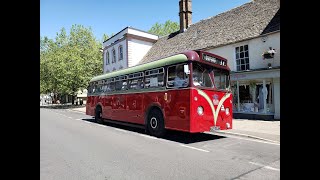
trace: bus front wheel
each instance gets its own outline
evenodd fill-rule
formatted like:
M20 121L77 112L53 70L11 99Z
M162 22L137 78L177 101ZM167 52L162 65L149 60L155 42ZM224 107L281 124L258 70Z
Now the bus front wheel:
M100 124L102 124L103 123L102 118L102 110L100 106L98 106L97 108L96 106L95 115L95 121Z
M147 123L147 127L150 134L157 137L163 137L165 133L165 128L164 121L162 113L159 109L152 109L148 116Z

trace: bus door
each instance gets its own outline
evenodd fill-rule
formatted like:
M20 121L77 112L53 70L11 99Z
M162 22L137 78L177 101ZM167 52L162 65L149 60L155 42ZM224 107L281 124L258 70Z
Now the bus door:
M166 127L168 128L172 127L172 129L183 130L188 131L190 126L189 120L190 108L190 98L189 79L189 75L190 73L188 64L182 64L178 65L169 66L167 70L167 83L166 85L168 90L166 96L166 100L164 106L166 119L167 119L166 123Z

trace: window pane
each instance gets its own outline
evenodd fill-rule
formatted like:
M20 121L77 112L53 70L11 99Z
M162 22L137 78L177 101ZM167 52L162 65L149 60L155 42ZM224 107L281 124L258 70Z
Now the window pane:
M249 50L248 49L248 45L245 45L244 48L245 51Z
M245 52L245 57L250 57L248 55L248 51Z
M132 89L143 89L144 87L143 80L142 76L141 78L133 79L129 81L129 87L127 88Z
M237 59L236 62L237 65L240 65L240 59Z
M212 70L211 68L203 64L195 63L193 65L193 69L192 80L194 85L196 86L209 87L213 87L213 83L210 77L210 74ZM217 79L219 76L220 70L216 69L215 70L214 75ZM186 78L188 78L187 76Z
M245 64L245 60L243 59L241 59L241 64Z
M245 58L245 63L248 64L249 64L249 58Z
M243 46L240 46L240 52L244 51L243 50Z
M239 53L236 53L236 59L239 59Z
M239 51L239 47L236 47L236 53L237 53L241 52Z
M240 71L240 67L241 66L237 65L237 71Z
M245 65L241 65L241 70L245 70L246 66L245 68Z
M240 54L240 58L244 58L244 52L241 52Z

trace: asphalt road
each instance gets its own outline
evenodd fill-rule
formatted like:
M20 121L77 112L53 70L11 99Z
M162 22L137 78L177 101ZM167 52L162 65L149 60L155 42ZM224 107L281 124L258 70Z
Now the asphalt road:
M144 130L111 124L101 125L93 122L92 117L85 114L64 109L48 109L40 108L40 179L43 180L67 180L78 179L91 180L89 179L100 180L110 179L119 180L158 180L181 179L185 180L192 179L210 180L231 179L280 179L280 145L261 141L235 137L220 136L203 133L192 135L184 133L169 131L166 137L162 138L155 138L144 133Z

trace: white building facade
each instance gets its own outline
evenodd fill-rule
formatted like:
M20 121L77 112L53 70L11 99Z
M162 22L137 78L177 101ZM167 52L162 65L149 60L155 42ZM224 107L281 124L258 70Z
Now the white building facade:
M269 34L265 34L259 37L211 49L206 49L206 51L219 55L228 59L228 64L232 72L231 75L231 85L233 92L233 103L234 105L233 110L235 117L241 118L244 113L246 117L251 114L252 118L262 116L269 116L269 119L280 119L280 29L279 31L273 32ZM275 52L272 57L265 58L262 54L271 49Z
M257 119L271 120L274 119L280 119L280 0L254 0L237 7L230 10L192 24L192 9L191 0L179 0L180 31L172 33L168 36L160 37L157 41L143 58L140 63L144 63L165 57L188 50L202 50L211 52L227 59L231 72L231 88L233 92L233 112L234 118Z
M149 50L158 38L158 36L131 27L127 27L122 30L110 38L103 42L103 73L106 73L133 66L137 64Z

